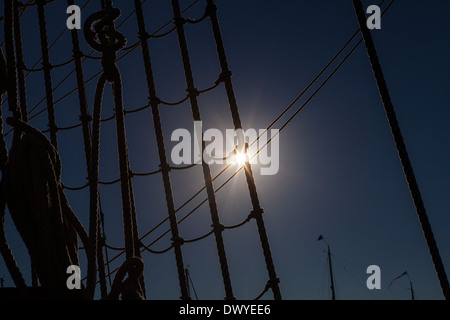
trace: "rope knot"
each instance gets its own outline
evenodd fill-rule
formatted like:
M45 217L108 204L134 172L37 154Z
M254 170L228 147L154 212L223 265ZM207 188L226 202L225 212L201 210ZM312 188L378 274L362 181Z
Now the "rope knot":
M223 71L219 76L215 83L217 84L223 82L224 82L229 79L232 75L232 72L229 70L225 71Z
M143 32L139 31L138 34L138 39L141 40L147 40L151 38L151 35L147 32Z
M259 208L252 210L248 216L248 220L253 219L251 218L255 218L256 220L257 215L262 215L264 212L263 208Z
M148 99L151 105L152 104L158 105L162 103L162 102L160 98L155 96L156 97L148 97Z
M280 283L280 279L279 278L275 278L273 279L269 279L266 284L266 288L269 289L269 288L273 288Z
M107 81L114 82L114 77L118 74L118 70L115 64L117 52L126 46L126 37L120 32L116 30L114 23L121 14L120 9L116 8L110 8L95 13L87 18L83 28L84 36L88 45L97 51L102 53L102 65Z
M185 242L185 241L182 237L178 237L174 239L172 237L172 243L174 247L176 246L180 246L184 244Z
M180 16L178 17L176 17L173 19L174 23L177 27L182 26L188 22L183 18Z
M194 98L199 96L200 94L199 90L196 88L189 88L186 90L188 93L189 97Z
M80 58L84 57L85 56L83 52L80 50L73 50L73 58L77 59Z
M213 231L216 231L223 232L225 229L224 225L220 223L217 223L210 226L215 230Z

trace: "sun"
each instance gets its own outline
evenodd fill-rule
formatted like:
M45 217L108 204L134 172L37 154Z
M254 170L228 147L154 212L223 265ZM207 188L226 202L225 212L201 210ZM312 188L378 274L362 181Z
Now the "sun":
M238 152L237 152L234 157L234 163L240 166L245 164L246 160L246 155L244 153Z

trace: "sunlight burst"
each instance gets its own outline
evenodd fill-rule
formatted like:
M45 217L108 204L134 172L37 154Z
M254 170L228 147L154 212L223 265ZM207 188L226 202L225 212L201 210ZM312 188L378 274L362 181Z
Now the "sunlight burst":
M246 160L246 155L244 153L238 152L237 152L234 157L234 163L240 166L245 164Z

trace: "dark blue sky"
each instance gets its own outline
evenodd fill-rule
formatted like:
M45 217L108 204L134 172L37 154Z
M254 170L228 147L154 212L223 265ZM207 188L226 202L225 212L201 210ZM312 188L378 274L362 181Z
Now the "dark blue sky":
M319 93L280 134L280 171L274 176L255 176L282 294L285 299L329 299L325 245L316 238L322 233L331 246L338 299L409 299L407 278L400 279L388 290L389 282L407 269L418 299L442 299L441 291L400 164L364 46L362 44ZM450 129L449 62L450 2L444 0L422 1L397 0L382 20L382 29L372 32L393 102L444 265L450 271L450 165ZM219 18L244 128L266 128L308 84L358 28L351 1L295 1L217 0ZM238 299L252 299L262 290L268 278L254 221L239 229L225 231L224 235L234 292ZM162 100L175 101L185 96L185 84L176 33L149 41L158 95ZM222 299L225 295L213 236L199 242L183 245L183 253L200 299ZM199 90L213 85L220 72L210 25L207 20L200 24L185 26L196 84ZM150 109L126 116L131 166L134 172L154 171L159 167ZM161 175L133 179L140 235L145 233L167 216ZM173 252L162 255L143 253L148 299L178 299L180 295ZM58 137L63 168L63 184L79 187L87 182L81 128L60 132ZM133 109L147 104L147 92L140 47L118 63L123 79L125 109ZM229 225L242 221L251 209L245 178L242 172L217 194L219 213L224 224ZM123 246L120 185L100 187L108 244ZM215 90L199 97L199 102L204 128L233 128L223 85ZM102 124L100 180L118 179L117 151L114 120ZM176 208L203 186L201 170L198 166L188 171L173 171L171 175ZM176 107L160 107L168 154L172 146L170 135L175 128L194 130L190 108L188 102ZM30 68L41 55L36 10L33 6L24 13L22 21L26 65ZM209 232L211 223L208 206L204 206L180 225L181 236L188 240ZM172 18L170 1L148 1L143 5L148 31L155 31ZM7 214L7 237L26 280L30 284L29 258L11 220ZM49 42L53 41L66 26L65 1L58 1L47 6ZM56 105L58 126L68 126L78 123L79 111L77 95L73 94ZM28 108L35 106L45 95L42 72L34 72L27 80ZM88 190L66 192L72 208L88 228ZM50 52L52 64L59 64L72 58L70 33L66 32ZM373 263L381 268L382 290L369 291L366 287L366 268ZM133 45L137 40L136 19L133 15L120 29ZM73 75L55 91L55 101L77 86ZM100 60L90 60L83 64L86 80L100 70ZM73 64L52 71L54 87L72 70ZM111 90L106 86L103 117L112 116ZM121 21L133 10L132 1L115 1L122 11ZM279 128L308 97L316 85L273 128ZM196 19L203 14L204 0L184 15ZM30 122L39 129L47 129L47 118L45 112ZM100 8L99 1L92 0L83 13L82 20ZM204 193L179 213L181 218L206 197ZM148 244L169 228L166 224L143 241ZM170 245L170 236L166 236L152 248L163 249ZM6 285L13 284L0 258L0 275L6 279ZM87 85L91 111L96 79ZM214 183L218 186L234 172L230 170ZM114 268L124 261L122 257L111 264ZM216 174L223 167L215 165L211 170ZM31 115L45 108L44 101ZM183 9L193 2L181 0ZM90 53L83 40L82 52ZM377 2L362 1L365 7ZM81 6L87 1L76 1Z

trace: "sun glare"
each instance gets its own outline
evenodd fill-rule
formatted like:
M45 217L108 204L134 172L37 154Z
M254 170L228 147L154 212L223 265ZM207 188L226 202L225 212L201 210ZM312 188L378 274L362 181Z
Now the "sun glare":
M243 153L239 152L235 154L234 159L234 163L240 166L245 164L246 160L246 155Z

